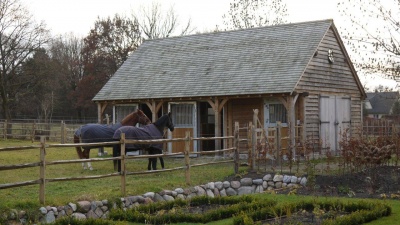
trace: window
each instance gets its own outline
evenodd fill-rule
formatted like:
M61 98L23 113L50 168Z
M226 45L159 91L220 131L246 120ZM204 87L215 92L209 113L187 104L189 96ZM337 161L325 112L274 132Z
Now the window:
M119 122L129 114L136 110L139 107L136 105L116 105L114 109L114 112L115 120L112 122L117 123Z
M215 124L215 113L213 109L211 108L206 109L208 110L207 113L208 111L207 122L210 124Z
M193 108L194 108L192 104L175 104L171 105L171 112L173 116L173 122L175 126L180 127L192 127L193 125Z
M287 123L287 113L285 107L282 105L284 104L269 104L269 122L271 123L275 123L279 121L282 123Z

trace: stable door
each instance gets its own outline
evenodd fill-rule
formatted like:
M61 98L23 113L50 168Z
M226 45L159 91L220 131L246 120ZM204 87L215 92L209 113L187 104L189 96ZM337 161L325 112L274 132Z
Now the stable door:
M169 132L169 138L184 138L187 131L189 131L191 137L197 137L197 120L196 111L197 111L195 102L170 102L169 105L169 110L172 115L172 120L175 128L173 132ZM168 144L168 148L169 152L174 153L179 152L183 152L185 147L185 142L173 142ZM196 151L197 147L197 143L190 142L190 151Z
M322 146L324 149L328 149L336 151L340 148L339 144L343 137L349 137L350 133L351 113L351 101L350 97L332 96L320 96L320 137L322 142Z

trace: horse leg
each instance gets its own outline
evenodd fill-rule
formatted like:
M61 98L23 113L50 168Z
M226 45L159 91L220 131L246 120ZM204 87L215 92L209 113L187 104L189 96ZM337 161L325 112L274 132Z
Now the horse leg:
M148 158L148 170L151 170L151 161L152 163L151 159L153 158Z
M120 146L121 145L114 145L113 148L113 157L119 157L121 155ZM121 170L121 164L120 160L113 160L114 168L114 170L120 172Z
M84 159L84 157L82 149L80 146L77 146L76 149L76 151L78 155L79 159ZM78 136L74 135L73 141L75 142L73 143L80 143L80 138ZM82 162L82 166L84 170L85 168L86 170L85 163Z
M148 170L151 170L152 169L153 159L154 158L148 158ZM154 151L154 150L155 149L151 148L146 149L148 150L148 154L151 155L155 154Z
M151 158L152 169L155 170L157 170L157 158ZM162 152L161 150L157 149L152 149L152 154L161 154ZM159 157L162 169L164 169L164 162L162 157Z
M84 149L83 154L83 155L85 159L89 159L90 155L90 147L89 149ZM88 162L86 163L89 170L93 170L93 168L91 164L91 162Z
M159 157L160 163L163 170L164 168L164 161L162 157Z
M152 169L155 170L157 170L157 167L156 169L157 165L157 158L151 158Z

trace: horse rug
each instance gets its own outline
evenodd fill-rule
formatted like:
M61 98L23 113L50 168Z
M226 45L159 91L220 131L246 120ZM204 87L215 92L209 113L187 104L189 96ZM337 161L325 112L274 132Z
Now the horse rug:
M125 133L125 139L137 140L141 140L162 139L163 135L157 127L154 124L150 124L142 127L124 126L123 126L115 131L114 136L114 140L120 140L122 132L123 133ZM131 150L139 150L144 149L153 148L161 150L163 149L163 144L161 143L155 143L153 144L126 144L126 149Z
M104 142L109 142L114 141L113 136L116 130L122 126L122 124L121 123L117 123L112 125L98 124L88 124L81 126L77 131L76 129L75 135L81 138L81 142L83 143Z

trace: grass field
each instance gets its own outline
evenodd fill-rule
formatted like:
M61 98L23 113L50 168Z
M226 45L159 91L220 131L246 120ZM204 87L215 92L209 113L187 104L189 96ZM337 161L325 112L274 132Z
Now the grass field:
M80 200L100 200L121 197L121 187L120 176L96 179L74 181L52 182L46 184L45 201L46 205L62 205ZM189 186L186 183L184 170L170 171L156 174L138 175L133 175L127 176L127 185L126 187L127 195L140 195L150 191L160 191L164 189L173 189L179 187L185 188ZM80 163L53 165L46 166L46 178L80 177L114 173L112 160L104 162L92 162L94 170L83 170ZM35 205L39 205L39 185L31 185L27 186L0 190L0 208L7 208L19 206L20 204ZM219 180L234 173L233 164L215 164L210 166L196 167L191 168L191 186ZM0 152L0 165L22 164L26 163L39 162L39 149L28 150ZM0 180L0 184L20 182L39 179L39 167L14 170L6 170L1 172ZM65 148L48 148L46 151L46 161L78 159L75 149L71 147ZM134 159L128 160L127 167L128 171L146 171L148 159ZM28 141L8 140L10 141L0 141L0 147L35 145L40 143L32 143ZM172 168L184 166L184 158L164 158L165 162L166 168ZM200 157L202 158L191 159L191 164L214 161L214 157ZM91 158L97 157L97 149L91 149ZM112 154L111 147L104 150ZM157 167L160 168L159 162Z

